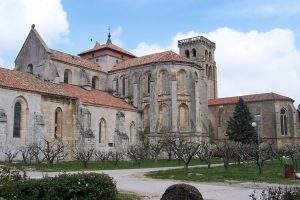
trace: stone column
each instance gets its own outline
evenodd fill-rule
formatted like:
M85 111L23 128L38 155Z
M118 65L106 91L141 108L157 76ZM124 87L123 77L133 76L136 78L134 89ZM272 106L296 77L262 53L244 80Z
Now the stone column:
M155 82L152 77L152 79L150 85L150 102L149 100L150 106L150 133L156 133L157 121L157 106L158 108L157 98L158 98L156 93L155 86L156 83Z
M201 115L200 108L200 97L199 95L200 91L199 86L199 82L197 81L196 80L194 88L195 90L195 113L196 117L195 118L195 122L196 132L200 132L201 130L201 126L200 113Z
M172 132L177 132L178 130L178 123L177 125L178 119L177 121L178 115L177 98L177 85L176 74L172 74L171 77L171 95L172 99L171 104L171 115L173 116L170 116L172 120L171 122L172 126Z
M133 105L136 107L138 107L138 96L139 98L138 89L138 84L135 82L134 81L133 88Z

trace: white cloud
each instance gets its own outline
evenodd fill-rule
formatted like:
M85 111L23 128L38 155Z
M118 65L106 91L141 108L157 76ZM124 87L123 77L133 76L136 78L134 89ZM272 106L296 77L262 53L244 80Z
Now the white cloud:
M37 29L42 36L45 41L50 45L59 42L63 42L67 40L67 36L69 32L69 24L67 18L67 14L64 10L60 0L0 0L0 56L5 52L13 52L17 53L25 39L30 29L31 24L35 24Z
M119 46L122 46L121 37L121 36L123 32L123 30L121 26L118 26L118 27L112 30L111 34L114 45L115 44Z
M132 51L138 55L156 52L168 49L178 52L177 45L177 40L199 35L203 35L216 43L216 61L218 69L218 77L219 93L221 97L254 93L267 92L276 92L294 98L299 104L300 100L300 96L299 92L300 88L299 80L300 74L300 51L295 46L295 37L293 31L286 29L275 29L265 32L259 32L255 30L248 32L241 32L228 28L221 28L207 33L203 33L192 31L185 33L178 33L172 39L169 45L164 46L157 44L148 44L144 42L141 43Z

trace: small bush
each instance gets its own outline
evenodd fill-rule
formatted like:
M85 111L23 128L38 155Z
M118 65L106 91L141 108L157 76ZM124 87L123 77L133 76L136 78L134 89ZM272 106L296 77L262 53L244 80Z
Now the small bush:
M253 200L299 200L300 198L300 189L298 188L290 188L286 187L284 188L279 187L275 188L269 188L266 190L264 190L258 195L257 196L255 192L250 195L250 199Z
M0 188L0 196L7 200L11 199L26 200L30 199L35 200L41 199L46 200L82 200L87 199L94 200L98 199L105 200L112 200L116 199L117 192L116 185L112 178L107 175L103 174L99 174L93 173L86 174L82 173L83 174L73 174L71 175L65 174L54 177L48 177L41 179L32 179L16 181L12 183L3 185Z

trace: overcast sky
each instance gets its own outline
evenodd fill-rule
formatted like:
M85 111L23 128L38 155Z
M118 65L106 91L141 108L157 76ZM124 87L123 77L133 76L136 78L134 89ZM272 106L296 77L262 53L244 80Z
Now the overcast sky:
M221 97L266 92L275 92L294 98L300 104L300 0L294 0L223 0L108 0L0 0L0 67L13 68L14 60L30 29L31 24L36 24L36 28L49 46L71 53L76 54L92 46L96 40L102 43L106 41L107 27L111 27L113 42L138 55L143 55L170 49L178 53L177 40L198 35L204 35L216 43L216 59L218 70L219 96Z

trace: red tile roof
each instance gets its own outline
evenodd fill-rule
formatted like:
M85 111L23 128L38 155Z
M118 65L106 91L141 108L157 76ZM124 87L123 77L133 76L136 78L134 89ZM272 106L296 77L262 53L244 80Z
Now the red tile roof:
M284 96L274 93L262 93L260 94L256 94L240 96L230 97L221 98L213 99L208 100L208 104L209 106L213 106L229 104L235 104L238 102L239 98L243 98L244 101L249 102L253 102L268 101L272 101L276 100L281 101L294 101L294 100L288 97Z
M168 62L172 61L174 62L185 63L194 64L193 62L186 58L177 54L172 51L166 51L164 52L156 53L140 57L129 59L121 62L115 65L111 71L115 71L124 69L132 67L137 66L154 63L163 62Z
M66 95L69 96L76 97L74 98L80 99L80 101L85 103L90 104L108 107L120 108L121 109L136 110L134 107L123 100L113 96L114 95L109 94L109 93L98 90L86 90L78 86L66 84L62 84L62 86Z
M101 91L97 90L86 90L78 86L65 84L57 84L43 81L37 78L31 74L19 71L0 68L0 87L37 93L54 95L72 98L77 99L84 103L108 107L131 110L135 110L135 108L126 102L106 92Z
M50 57L51 59L56 60L70 64L79 66L85 68L94 70L101 71L101 66L93 62L83 58L69 54L59 51L52 49L50 49Z
M137 57L131 53L130 52L123 49L122 48L111 43L108 43L100 45L97 41L95 45L93 48L92 48L82 52L78 54L79 56L82 55L93 52L100 50L108 49L111 50L122 53L123 54L125 54L132 57Z

